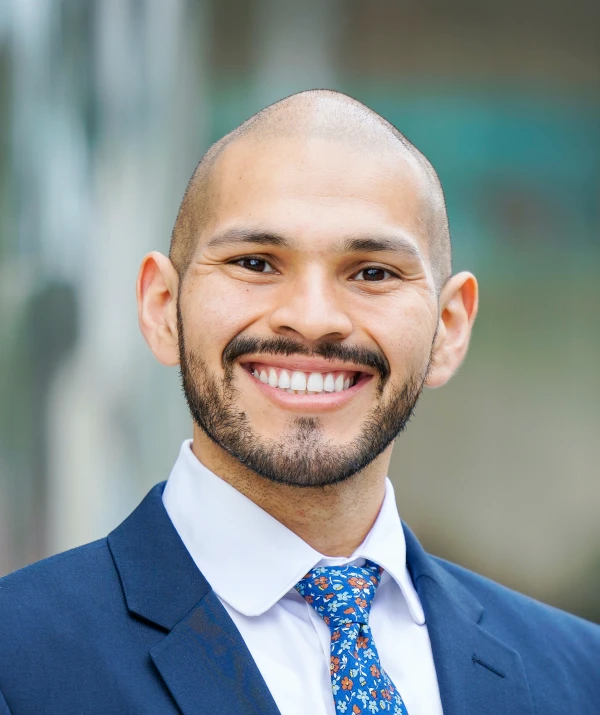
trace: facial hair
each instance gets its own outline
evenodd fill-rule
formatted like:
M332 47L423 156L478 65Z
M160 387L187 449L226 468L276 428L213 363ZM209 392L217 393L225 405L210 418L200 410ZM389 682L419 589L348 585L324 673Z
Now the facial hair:
M405 429L423 389L429 366L421 373L412 374L404 384L388 384L389 397L384 399L384 384L389 381L389 365L383 355L365 348L354 348L335 343L324 343L313 349L283 337L267 340L237 337L232 340L223 352L224 377L219 379L212 375L208 365L197 352L186 347L182 319L178 306L177 314L179 337L180 372L182 387L192 418L211 440L249 469L272 482L299 487L321 487L342 482L365 468ZM253 428L248 416L239 406L239 392L234 384L236 359L245 354L261 354L308 355L339 359L376 368L380 375L377 390L378 402L364 418L359 435L349 443L339 444L324 437L321 421L315 417L295 417L279 439L262 438Z

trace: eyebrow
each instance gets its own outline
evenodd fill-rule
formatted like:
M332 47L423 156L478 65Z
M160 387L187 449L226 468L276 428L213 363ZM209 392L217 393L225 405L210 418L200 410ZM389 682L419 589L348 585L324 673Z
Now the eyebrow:
M393 237L388 236L357 238L346 239L340 246L340 252L401 252L422 260L422 255L415 243L403 235L400 234Z
M422 261L423 257L418 247L413 240L402 234L398 233L391 236L358 237L344 239L334 246L333 253L386 252L403 253ZM207 243L205 247L216 247L226 245L236 245L251 244L268 245L293 250L298 245L284 236L273 232L239 228L226 230L213 236Z
M293 246L289 240L283 236L275 233L252 230L237 228L239 229L229 229L215 235L206 243L206 247L216 247L226 245L249 244L247 243L276 246L283 248L292 248Z

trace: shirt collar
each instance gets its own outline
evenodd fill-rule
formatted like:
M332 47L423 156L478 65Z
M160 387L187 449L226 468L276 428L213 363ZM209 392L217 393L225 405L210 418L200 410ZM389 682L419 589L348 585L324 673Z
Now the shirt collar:
M264 613L288 593L307 572L321 562L330 561L249 499L204 466L196 457L191 448L192 440L185 440L163 493L164 506L180 537L195 563L219 597L243 615L256 616ZM400 587L414 621L422 625L425 621L422 607L406 567L406 544L391 482L386 478L386 490L383 504L375 523L363 543L349 559L335 559L336 563L349 563L358 559L369 559L379 564Z

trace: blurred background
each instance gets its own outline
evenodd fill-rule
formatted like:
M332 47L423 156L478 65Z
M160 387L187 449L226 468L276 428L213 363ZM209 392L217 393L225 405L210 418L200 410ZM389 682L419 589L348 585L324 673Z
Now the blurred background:
M458 376L446 388L425 393L409 428L397 443L391 471L401 514L430 550L552 604L600 622L600 287L600 4L596 0L540 1L408 0L393 3L382 0L195 0L4 0L0 4L0 575L58 551L104 536L130 512L154 483L165 479L191 426L175 370L157 365L138 330L134 286L140 260L152 248L167 252L170 232L188 178L207 146L266 104L303 88L330 87L352 94L398 126L434 162L446 190L454 248L454 269L472 269L481 281L481 307L470 353Z

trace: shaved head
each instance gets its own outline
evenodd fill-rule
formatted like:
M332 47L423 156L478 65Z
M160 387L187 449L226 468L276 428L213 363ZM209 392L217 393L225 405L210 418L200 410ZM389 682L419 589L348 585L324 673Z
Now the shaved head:
M387 159L397 153L399 162L408 163L417 179L419 196L417 220L431 266L436 291L439 292L451 274L451 246L445 201L441 183L431 163L390 123L371 109L349 96L330 90L309 90L292 95L260 111L213 145L200 161L188 185L173 229L169 256L180 277L184 275L197 249L199 238L214 214L217 195L215 169L222 154L232 145L242 142L251 142L267 152L274 143L286 139L308 141L315 139L339 143L355 151L363 152L373 157L374 162L384 154ZM398 192L404 187L399 183Z

